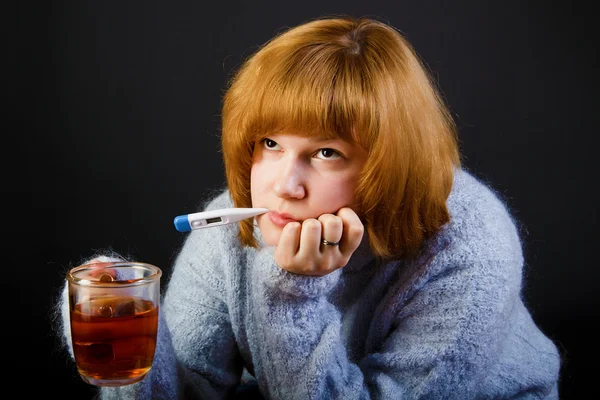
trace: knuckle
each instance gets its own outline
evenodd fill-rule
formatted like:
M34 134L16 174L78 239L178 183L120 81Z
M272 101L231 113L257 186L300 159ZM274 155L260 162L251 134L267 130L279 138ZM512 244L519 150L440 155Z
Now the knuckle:
M285 225L282 230L282 235L295 235L297 230L300 225L296 222L292 222Z
M326 215L323 215L319 217L319 221L321 222L322 226L328 229L335 230L340 230L340 232L343 228L343 219L338 216L330 214Z
M340 209L337 214L340 217L344 219L353 219L357 217L356 213L350 208L349 207L345 207L341 209Z
M321 227L321 224L318 220L314 219L307 219L303 221L302 225L302 229L305 230L305 229L314 232L320 231Z
M329 223L335 219L335 218L339 218L338 217L332 214L323 214L319 216L318 219L321 223Z
M334 227L339 229L343 229L343 222L342 218L336 216L332 219L331 223Z
M361 223L361 225L354 225L350 227L349 226L348 233L349 237L354 238L362 238L362 237L364 233L364 227Z

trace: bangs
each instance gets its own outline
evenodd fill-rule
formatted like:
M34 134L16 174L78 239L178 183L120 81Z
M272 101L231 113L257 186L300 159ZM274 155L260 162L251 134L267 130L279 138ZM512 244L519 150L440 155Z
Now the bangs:
M370 147L369 136L364 133L373 131L373 127L378 125L372 92L368 87L357 59L347 54L333 53L323 55L323 51L304 49L305 51L293 54L287 59L281 60L274 65L270 63L269 68L261 68L260 63L268 60L254 60L258 65L253 65L259 72L259 76L252 80L254 84L249 93L255 93L255 96L246 96L247 102L245 108L248 138L254 141L274 133L290 133L308 136L318 134L330 138L338 138L356 142L366 148Z

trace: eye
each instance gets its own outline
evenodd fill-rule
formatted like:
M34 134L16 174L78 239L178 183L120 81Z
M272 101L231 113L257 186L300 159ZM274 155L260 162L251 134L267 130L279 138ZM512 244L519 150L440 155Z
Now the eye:
M328 160L332 159L336 159L342 156L339 152L333 149L329 148L322 148L324 149L319 149L317 153L316 152L316 157L322 159L328 159Z
M268 138L264 138L266 139L263 139L263 144L265 148L272 150L279 150L280 148L280 146L273 140Z

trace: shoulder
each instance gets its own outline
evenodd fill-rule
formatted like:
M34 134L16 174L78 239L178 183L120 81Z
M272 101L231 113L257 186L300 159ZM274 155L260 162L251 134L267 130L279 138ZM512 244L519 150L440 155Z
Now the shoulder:
M203 203L201 211L206 211L224 208L228 208L233 207L233 202L230 196L229 190L225 188L226 189L221 189L216 191L212 193L212 196L208 200Z
M204 229L194 229L184 234L182 245L175 258L172 275L169 281L169 290L171 298L177 298L177 291L190 286L210 288L225 299L226 291L233 290L239 286L236 276L239 270L239 266L244 264L249 250L242 245L238 237L239 228L237 223L233 223ZM228 190L223 190L203 203L198 211L205 211L223 208L228 208L232 206ZM215 309L221 310L220 306L214 305Z
M501 261L522 261L521 241L515 221L507 206L497 192L467 171L460 169L455 172L453 187L447 201L451 221L442 230L442 234L450 240L453 247L465 257Z

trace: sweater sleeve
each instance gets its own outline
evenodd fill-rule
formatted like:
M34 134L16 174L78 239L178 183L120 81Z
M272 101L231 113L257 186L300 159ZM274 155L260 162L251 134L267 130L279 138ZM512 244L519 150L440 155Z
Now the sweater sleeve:
M456 399L485 398L556 398L559 363L556 347L538 330L520 298L523 259L515 227L502 208L494 206L464 220L458 217L454 226L440 236L444 239L434 243L423 256L405 269L388 267L396 272L388 287L380 287L385 294L377 307L376 323L369 328L369 343L380 343L370 346L362 358L351 360L341 335L342 325L340 311L328 301L328 290L339 280L340 270L324 277L297 276L282 270L274 263L273 248L261 248L253 262L253 286L257 289L253 295L254 323L261 346L253 350L258 356L254 369L261 388L268 398L303 399L360 399L373 398L418 399L433 398Z
M191 231L175 262L162 305L158 339L153 366L145 380L132 385L116 388L102 388L102 399L122 399L126 398L149 399L181 399L185 398L212 399L227 398L239 383L242 371L242 362L239 356L226 304L226 277L223 265L223 248L220 244L225 240L220 229Z
M215 399L228 397L239 383L242 372L242 363L235 341L227 304L228 279L226 263L237 239L234 231L237 227L232 226L222 229L203 229L191 231L176 259L162 305L162 329L153 366L147 379L123 390L135 390L137 398L166 398L171 399L190 398ZM222 195L208 205L206 209L221 208L227 206L224 202L227 195ZM124 392L122 398L129 397L129 393Z
M535 325L519 296L521 263L519 259L497 259L464 257L464 253L455 253L453 248L438 252L429 263L427 273L417 267L409 290L398 288L387 296L386 306L381 310L385 315L382 332L388 332L381 347L373 350L359 362L370 388L376 388L377 397L388 397L414 399L438 398L455 399L491 398L498 399L530 399L555 398L559 366L559 356L555 346Z
M330 290L339 279L341 271L337 270L328 275L321 277L295 275L281 269L275 264L273 256L274 247L264 247L258 251L252 267L252 283L255 290L252 296L252 303L256 342L262 344L253 349L255 364L255 374L264 395L268 398L303 399L350 399L363 397L367 392L362 374L358 366L347 359L344 347L340 340L341 317L338 310L325 299Z
M144 380L134 384L120 387L102 387L99 394L101 399L140 399L227 398L240 381L242 366L232 330L225 298L228 286L223 254L228 241L235 239L230 230L214 229L210 230L196 230L189 233L175 261L171 275L159 309L159 329L153 366ZM63 325L68 319L68 309L63 306ZM219 206L219 200L208 205L208 209ZM69 337L68 328L65 324L64 335Z

